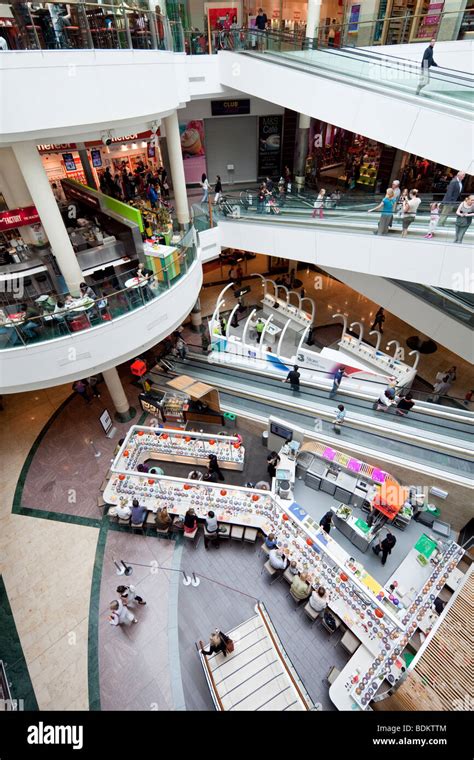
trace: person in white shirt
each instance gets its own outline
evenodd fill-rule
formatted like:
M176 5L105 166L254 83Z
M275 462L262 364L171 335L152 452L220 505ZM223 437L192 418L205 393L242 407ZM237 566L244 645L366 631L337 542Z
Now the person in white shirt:
M115 508L115 512L117 516L121 519L126 520L130 519L131 515L131 508L127 505L119 505Z
M201 204L207 202L208 202L209 187L209 183L207 177L208 176L204 173L203 172L201 181L201 185L203 192L203 194L201 200Z
M108 618L111 625L117 626L120 625L128 625L131 623L138 623L138 619L133 614L120 600L113 600L109 606L111 613Z
M422 200L418 196L418 191L415 189L410 191L409 195L409 199L404 202L402 221L402 237L407 237L408 228L415 219L417 211Z
M217 519L213 511L209 511L206 520L206 531L209 533L218 533L218 524Z
M320 613L326 608L328 601L328 596L324 587L320 586L317 590L313 590L309 602L310 606L317 612Z
M285 570L288 561L286 557L281 552L278 548L276 548L269 552L269 558L270 564L274 569L281 570Z
M145 605L146 603L141 596L136 593L136 588L132 585L121 585L117 587L116 591L120 594L122 602L128 606L136 601L139 605Z

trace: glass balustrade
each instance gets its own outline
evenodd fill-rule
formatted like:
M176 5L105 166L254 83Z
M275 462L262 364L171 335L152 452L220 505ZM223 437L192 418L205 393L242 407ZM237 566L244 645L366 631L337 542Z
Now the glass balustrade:
M157 266L155 273L145 276L137 276L137 267L113 274L91 285L91 292L83 297L75 298L69 295L45 294L34 300L30 298L14 298L12 294L3 294L0 306L0 349L7 349L34 344L74 334L109 323L153 301L178 283L190 270L197 258L194 242L194 230L190 229L176 246L176 254L169 256L171 260Z
M317 197L316 193L308 192L301 194L281 194L277 192L268 196L264 201L259 201L257 189L242 190L239 194L224 194L217 205L211 203L201 204L197 203L192 206L194 224L198 232L209 228L221 220L243 218L262 223L284 223L290 226L299 225L319 227L335 231L349 231L353 234L376 234L381 211L368 211L377 207L383 196L361 193L356 195L349 193L335 199L330 196L324 201L322 208L313 208ZM422 197L421 202L415 219L408 228L408 239L415 237L420 238L427 234L429 228L431 195ZM434 241L454 243L455 233L455 213L447 218L446 226L435 228ZM401 238L403 213L396 208L389 234ZM467 231L464 240L465 245L472 243L474 232Z

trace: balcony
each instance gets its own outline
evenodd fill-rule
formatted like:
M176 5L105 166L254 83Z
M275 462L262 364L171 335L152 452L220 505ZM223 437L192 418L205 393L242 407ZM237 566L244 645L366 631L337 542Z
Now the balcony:
M136 278L137 269L121 273L114 280L110 278L94 285L95 298L72 299L67 303L58 296L51 302L12 302L4 308L0 328L0 353L2 364L0 393L9 393L49 387L116 366L153 346L180 325L191 310L198 296L202 281L202 266L193 242L194 231L190 230L179 245L177 257L154 276ZM30 316L19 310L24 304L30 309ZM43 312L37 316L32 315L32 309Z

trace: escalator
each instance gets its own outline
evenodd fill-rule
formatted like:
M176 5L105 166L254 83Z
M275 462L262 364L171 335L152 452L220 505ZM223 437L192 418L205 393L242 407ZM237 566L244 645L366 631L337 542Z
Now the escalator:
M456 477L456 481L473 484L470 474L474 450L472 443L472 416L467 412L445 412L439 417L433 417L421 410L412 413L406 418L398 418L375 411L371 402L339 392L336 398L329 398L328 391L303 384L298 397L294 396L289 386L260 372L249 372L237 368L208 363L207 359L192 353L185 362L174 361L174 372L193 376L219 389L222 404L240 413L267 419L271 415L280 415L311 432L315 432L315 420L320 421L316 427L319 435L374 452L384 452L392 459L416 464L425 474L434 469ZM332 424L337 403L344 403L347 415L341 437L334 434ZM151 371L151 379L158 384L164 383L160 372Z
M469 173L473 172L471 124L474 100L473 79L471 75L439 67L422 76L421 66L416 62L384 56L374 51L349 48L286 50L282 48L263 51L219 52L220 83L293 110L366 136L381 142L448 166L462 167Z

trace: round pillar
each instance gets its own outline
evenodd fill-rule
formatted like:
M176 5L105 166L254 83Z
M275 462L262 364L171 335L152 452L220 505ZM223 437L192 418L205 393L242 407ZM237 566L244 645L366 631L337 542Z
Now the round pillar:
M175 205L178 222L182 226L188 225L190 221L189 209L186 189L186 185L180 135L177 114L175 110L171 115L164 118L164 122L172 181L173 185Z
M136 415L136 411L129 403L116 368L112 368L102 372L106 384L116 410L114 417L117 422L126 422L132 419Z
M308 155L309 141L310 117L303 114L299 114L297 133L295 156L295 167L294 171L295 175L295 185L298 190L304 189L305 183L305 174L306 160Z
M200 300L198 299L195 304L191 312L191 327L192 331L197 332L201 332L202 319L201 308Z
M13 150L32 199L36 207L47 236L50 242L51 248L59 266L68 288L73 295L80 295L79 285L83 280L82 273L63 221L55 198L43 167L35 142L22 142L14 145Z
M78 143L77 146L79 155L86 179L87 185L94 190L97 189L97 186L92 169L90 164L88 152L84 144L85 143Z
M12 149L8 147L0 149L0 188L9 209L22 208L34 205ZM36 244L36 239L29 225L18 229L20 236L27 245Z

